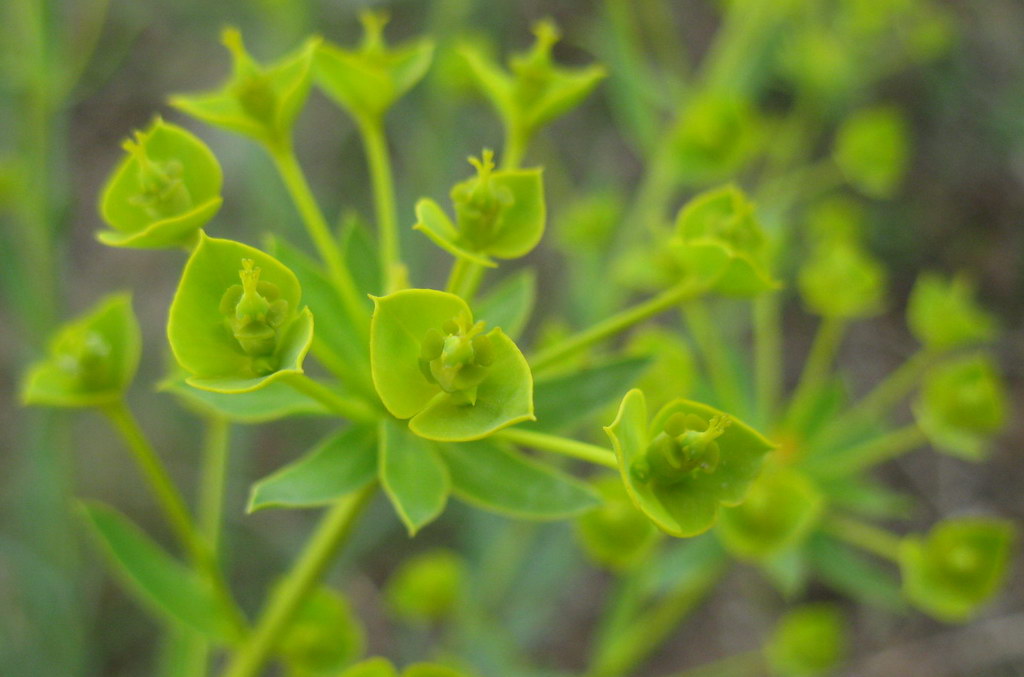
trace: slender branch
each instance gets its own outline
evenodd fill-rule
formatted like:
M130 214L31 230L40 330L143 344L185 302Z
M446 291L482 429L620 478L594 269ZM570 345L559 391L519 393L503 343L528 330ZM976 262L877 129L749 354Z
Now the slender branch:
M196 528L185 502L155 450L136 421L131 412L122 400L103 407L102 411L122 437L143 473L168 521L182 545L195 563L207 576L223 606L224 610L231 614L231 620L239 631L244 627L244 621L223 578L216 559Z
M317 203L294 152L293 145L289 142L267 147L277 169L306 227L307 231L327 269L330 278L339 292L346 310L357 328L368 333L368 314L365 304L345 263L343 255Z
M339 500L323 518L290 572L267 604L252 634L222 673L223 677L256 677L295 618L301 606L318 583L332 561L351 533L358 516L376 490L376 482Z
M687 301L691 301L707 291L705 286L688 283L680 283L659 295L610 317L575 335L539 353L530 360L533 371L540 371L589 346L623 331L647 319Z
M898 457L927 443L927 437L916 424L910 424L864 443L827 455L811 459L812 467L819 468L822 476L833 477L853 474L884 462Z
M472 261L457 257L453 264L446 287L446 291L461 296L467 303L471 303L477 288L482 279L484 267Z
M755 373L757 414L762 423L768 422L773 416L780 397L782 381L782 331L780 321L780 294L770 293L758 297L753 301L755 353Z
M548 451L583 460L612 469L617 469L618 465L614 452L606 448L555 435L517 428L507 428L493 434L493 437L540 450Z
M710 381L723 409L735 411L742 405L743 397L725 349L726 344L705 304L698 300L690 303L686 309L685 315L687 323L704 359Z
M529 140L529 133L524 129L522 124L517 124L514 123L505 125L505 142L502 155L501 170L510 170L518 168L521 164L524 157Z
M825 383L841 343L846 327L846 319L833 317L823 317L820 323L797 386L790 400L787 417L791 422L798 419L809 402Z
M848 517L832 514L823 521L823 529L829 533L847 542L884 558L898 563L901 543L901 538L884 529Z
M296 390L303 393L325 405L328 409L342 417L355 421L370 422L378 419L378 411L363 400L346 397L304 374L296 374L288 377L286 383Z
M363 142L372 184L380 247L379 251L381 272L384 277L385 292L389 293L397 289L398 280L405 276L398 269L401 265L394 185L388 148L382 118L360 118L358 126Z

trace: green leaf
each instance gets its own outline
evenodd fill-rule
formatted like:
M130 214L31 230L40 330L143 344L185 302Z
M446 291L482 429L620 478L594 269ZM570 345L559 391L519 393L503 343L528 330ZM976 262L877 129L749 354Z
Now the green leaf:
M998 367L991 358L982 353L958 358L935 367L925 376L919 399L913 407L915 420L937 450L968 460L979 461L987 455L989 440L1005 425L1007 398Z
M836 590L866 604L887 609L891 611L902 611L905 607L898 582L888 571L856 551L823 535L816 535L809 539L807 553L813 566L822 580Z
M620 392L634 385L643 391L650 402L659 406L673 399L690 396L698 382L698 370L693 352L689 344L679 331L657 326L643 327L631 335L626 346L626 353L637 358L644 358L639 378L631 378L613 390ZM535 400L539 399L535 390Z
M452 480L452 489L457 497L480 508L522 519L541 520L557 520L575 516L598 505L597 497L586 484L552 467L533 460L516 451L488 440L441 445L440 449Z
M784 677L813 677L831 673L843 659L846 649L846 624L840 610L834 605L820 603L804 605L788 612L783 616L765 647L765 652L774 674Z
M438 455L435 444L412 434L401 422L385 419L380 422L378 469L380 480L399 517L411 536L443 512L451 484L447 468Z
M109 506L96 502L83 502L80 506L82 514L112 567L126 584L149 609L159 615L185 625L217 642L223 642L234 638L233 628L210 586L187 567L172 558L127 518Z
M21 397L24 404L65 407L100 406L120 399L131 384L136 372L141 353L141 335L138 322L132 310L130 293L108 295L82 316L64 325L51 340L47 358L31 366L23 382Z
M650 363L649 359L641 357L631 357L612 360L595 366L586 367L568 374L537 380L534 391L534 413L537 421L523 424L523 427L549 432L558 432L580 423L613 400L614 394L629 389Z
M370 426L353 426L327 438L304 456L257 482L252 487L248 508L249 513L269 507L309 507L328 504L369 484L375 477L377 470L377 444L376 431Z
M634 503L658 526L668 534L679 537L695 536L709 529L716 521L720 505L737 505L742 501L749 485L759 474L764 456L775 446L758 433L744 424L708 406L685 400L676 400L667 404L656 416L648 429L646 404L642 391L633 389L624 397L615 421L605 428L617 456L621 476ZM685 431L680 437L696 435L710 457L706 460L697 459L693 470L677 469L674 475L665 476L661 454L669 453L666 427L678 415L687 422ZM690 425L705 427L702 432Z
M963 275L947 280L935 274L924 273L918 278L910 297L907 310L907 321L914 335L928 348L938 351L945 351L991 340L996 332L996 322L992 315L979 306L975 298L974 285Z
M716 532L728 550L737 557L745 559L766 559L798 545L817 523L824 506L822 493L807 477L795 470L780 467L764 474L752 483L744 501L740 505L723 509Z
M949 622L964 622L977 612L978 608L994 596L1006 576L1014 535L1013 523L1003 520L976 518L961 518L943 521L934 527L925 538L907 537L901 544L900 563L904 592L913 604L936 618Z
M310 88L312 63L321 38L312 38L294 52L269 66L261 66L247 53L238 29L226 28L222 34L222 42L233 55L233 74L220 89L207 93L174 96L169 100L172 106L206 123L248 136L268 146L274 146L285 142L297 116L305 102Z
M393 48L384 43L382 33L388 17L383 13L362 12L360 18L364 27L363 45L357 50L349 50L327 43L320 45L316 52L315 68L316 82L326 94L357 120L379 119L397 100L422 79L428 70L433 57L434 45L428 39Z
M658 532L648 518L634 506L627 493L620 478L616 475L605 475L593 483L603 501L601 506L584 514L575 521L576 534L585 552L591 560L616 572L626 571L649 557L658 539Z
M434 622L443 619L453 612L462 594L462 589L467 578L466 564L456 552L443 548L437 548L416 554L404 560L388 581L385 594L391 611L402 620L415 623Z
M346 382L356 382L366 388L370 387L366 366L369 359L369 351L365 339L365 326L362 330L354 325L349 313L339 311L345 304L337 290L319 265L282 239L271 236L268 240L268 250L294 273L301 284L304 299L316 318L316 329L312 348L328 368L335 369L339 364L344 366L344 373L338 375ZM367 298L367 316L371 311L371 304Z
M319 586L307 597L299 609L295 618L277 646L277 652L285 659L287 677L333 677L363 653L366 641L365 632L346 599L338 592L325 586Z
M474 324L468 307L459 296L433 290L411 289L374 299L375 309L371 323L371 365L374 384L386 408L397 418L412 418L408 427L418 435L440 441L462 441L483 437L501 428L533 418L532 376L524 357L512 341L498 328L483 335L480 323ZM479 363L475 347L484 339L489 348L485 363ZM427 359L423 354L433 341L436 348ZM463 374L476 375L472 381L462 381Z
M313 318L308 308L300 309L300 285L293 272L274 258L252 247L229 240L210 238L200 233L200 239L187 262L170 308L167 333L176 360L190 375L186 382L194 387L218 392L239 393L255 390L283 377L302 373L302 362L312 342ZM265 304L274 303L279 309L272 324L267 311L251 310L245 317L251 321L249 325L239 325L247 297ZM269 334L269 338L256 346L243 340L252 327L257 326ZM244 296L240 278L254 290Z
M196 231L210 221L220 208L222 176L221 169L214 155L202 141L183 128L163 122L158 116L148 130L136 132L136 141L126 141L124 145L128 153L113 172L101 194L100 211L103 218L112 229L98 232L97 237L102 243L114 246L139 248L187 247L195 237Z
M833 158L848 180L858 189L866 195L877 198L891 197L898 187L906 170L910 151L909 130L906 120L898 109L887 106L877 106L853 112L842 124L837 132L833 154Z
M204 414L223 417L235 423L258 424L295 416L327 416L331 413L322 403L284 383L276 382L257 390L245 393L228 394L197 389L188 385L182 376L175 376L164 380L159 386L160 390L172 394L188 407Z
M415 663L406 667L402 674L402 677L468 677L465 673L450 667L442 665L430 663Z
M380 262L377 244L358 213L353 212L344 221L340 235L340 243L347 266L356 284L358 290L368 295L379 293L382 287L381 283Z
M513 340L518 339L530 318L536 298L536 274L533 269L527 268L510 275L489 291L487 295L475 304L476 317L491 327L499 327Z
M799 272L798 285L805 305L812 312L823 317L858 318L875 315L882 310L886 292L886 274L883 266L852 241L837 239L821 243Z

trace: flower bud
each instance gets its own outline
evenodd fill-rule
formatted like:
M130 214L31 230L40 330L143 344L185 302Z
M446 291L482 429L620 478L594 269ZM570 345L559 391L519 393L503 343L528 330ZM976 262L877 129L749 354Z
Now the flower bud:
M720 437L730 423L730 419L724 415L715 416L708 421L692 414L688 415L678 413L667 419L664 430L650 444L644 457L633 462L629 471L638 482L652 482L664 486L672 486L693 472L711 473L717 468L720 457L720 449L715 440Z
M470 157L469 161L477 170L478 176L456 185L451 192L451 198L455 208L456 218L456 225L461 236L473 251L485 251L501 228L504 211L513 204L514 199L508 187L495 185L491 180L495 165L493 151L485 148L480 159Z
M494 352L489 338L482 333L485 325L482 321L473 324L468 316L460 315L443 323L444 334L434 328L429 329L421 343L420 368L427 380L440 386L442 390L455 396L467 404L475 404L478 384L487 376L488 368L494 359Z

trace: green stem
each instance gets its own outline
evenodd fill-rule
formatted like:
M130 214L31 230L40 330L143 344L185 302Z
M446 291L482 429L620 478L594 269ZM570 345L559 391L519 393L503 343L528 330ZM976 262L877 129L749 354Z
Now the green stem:
M521 164L524 158L529 139L529 135L521 124L506 124L505 133L505 143L502 155L501 164L501 170L512 170L518 168Z
M828 376L841 344L846 327L846 319L833 317L824 317L821 321L807 358L798 384L789 403L788 418L795 419L802 413L808 403L827 381Z
M196 528L185 502L155 450L148 440L124 401L120 400L101 409L122 437L140 468L175 534L196 565L207 576L223 606L224 610L231 614L237 630L244 629L244 622L222 576L216 559Z
M884 529L848 517L832 514L823 523L823 529L829 533L851 544L873 553L883 558L898 562L901 542L901 538Z
M398 282L406 276L401 270L400 245L396 212L396 204L393 177L386 137L382 118L360 118L358 126L363 142L372 184L380 247L379 251L381 272L384 277L385 292L389 293L396 290Z
M304 373L290 375L285 382L296 390L320 402L333 412L340 416L354 421L367 422L373 422L379 418L378 411L363 400L346 397L304 374Z
M341 499L327 512L290 572L270 599L253 632L222 673L223 677L256 677L295 618L301 606L319 582L329 565L352 532L356 519L377 488L375 483Z
M680 624L681 620L699 604L716 585L725 570L725 559L713 563L697 579L688 579L650 609L642 613L616 640L608 652L601 656L597 665L587 673L588 677L618 677L632 673L666 638Z
M308 233L326 266L330 278L338 290L346 310L357 327L368 335L368 314L365 304L345 263L343 255L318 205L294 152L291 141L267 147L277 169L306 227Z
M908 425L863 443L820 458L814 467L820 467L820 474L827 477L835 477L854 474L898 457L927 443L927 437L915 423Z
M857 402L847 409L845 413L823 432L822 443L840 441L851 430L866 421L883 416L913 390L924 372L937 356L935 352L923 348L909 358Z
M453 264L446 287L446 291L461 296L467 303L471 303L484 273L484 267L477 263L457 257Z
M199 505L198 512L199 528L215 558L219 549L223 508L223 502L229 447L230 423L226 418L219 416L212 416L207 419L200 477ZM210 645L202 635L194 633L188 640L185 660L190 667L187 674L196 677L204 677L207 673L210 651Z
M731 411L740 409L743 398L730 363L724 340L706 305L697 300L688 305L685 315L687 323L703 357L710 381L722 408Z
M764 424L771 420L780 397L782 381L782 331L780 321L780 295L775 292L758 296L753 302L754 326L756 402L759 420Z
M536 449L553 452L583 460L612 469L617 469L618 465L614 452L606 448L555 435L518 428L507 428L493 434L493 437Z
M530 360L531 368L536 372L557 363L566 357L595 343L619 333L645 320L680 304L685 301L692 301L706 291L705 286L686 283L680 283L659 295L610 317L575 335L551 347L541 351Z

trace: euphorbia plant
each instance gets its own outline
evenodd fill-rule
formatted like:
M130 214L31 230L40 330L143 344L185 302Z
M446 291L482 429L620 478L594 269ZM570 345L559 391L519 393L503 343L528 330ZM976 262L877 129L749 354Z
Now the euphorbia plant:
M163 385L206 419L211 433L210 495L200 527L123 401L139 357L138 330L126 296L114 297L57 335L50 356L28 373L23 399L33 405L96 407L108 415L134 452L192 562L182 565L113 508L89 502L82 510L107 554L142 600L183 637L194 675L207 671L210 652L223 653L226 677L253 677L275 658L293 675L457 677L472 667L418 663L399 670L382 658L363 659L363 633L345 599L320 581L379 486L411 538L440 518L452 496L476 509L539 522L575 519L585 553L626 581L595 643L590 674L606 677L630 673L718 580L732 558L754 563L793 600L803 595L812 574L851 596L866 595L842 570L865 562L850 544L900 564L907 599L942 619L965 619L993 594L1003 573L1011 530L1000 521L942 522L928 537L898 537L863 520L894 515L900 500L865 477L864 470L925 444L977 461L1006 416L1001 382L990 358L951 354L992 338L994 325L962 278L923 277L911 300L908 324L923 344L920 354L862 399L851 398L833 364L847 325L885 309L887 276L857 228L810 228L807 238L772 221L820 197L769 193L763 208L739 182L710 187L762 156L784 164L789 150L768 148L753 97L724 89L711 78L669 125L653 178L631 215L641 218L614 244L610 227L585 236L606 239L610 265L591 267L577 280L601 305L622 305L580 331L549 329L533 345L521 335L534 309L537 277L520 272L487 289L484 276L505 261L525 257L550 230L544 172L521 164L542 127L578 105L606 74L602 66L563 67L551 55L559 34L551 22L538 23L534 48L510 60L508 72L472 46L458 49L468 73L498 111L505 128L505 148L469 159L476 174L453 183L448 211L438 196L423 196L412 209L397 209L384 126L385 113L427 74L435 48L428 39L390 48L383 39L384 16L367 14L362 45L350 50L314 38L269 67L251 58L234 28L223 33L234 62L232 77L214 93L173 97L172 105L202 121L255 140L270 154L321 258L316 262L277 235L256 246L213 236L222 183L218 162L193 133L159 120L129 143L102 196L101 211L111 228L98 239L113 246L189 250L167 319L166 335L177 366ZM339 424L311 450L252 485L248 510L326 507L324 517L293 567L271 590L253 623L238 610L216 547L226 425L274 420L312 413ZM377 222L376 239L357 222L337 237L310 189L293 149L293 127L314 85L355 120L365 146ZM840 127L826 173L874 197L894 191L903 170L903 126L890 109L855 114ZM391 611L410 622L470 627L463 562L446 551L406 566L390 585ZM780 674L816 674L830 669L843 651L842 622L833 608L813 606L792 613L753 661ZM783 394L780 299L789 285L821 324L795 388ZM443 290L402 257L398 223L419 231L454 259ZM719 308L752 305L754 349L722 334ZM913 424L891 430L884 413L921 383ZM670 219L660 212L672 193L666 186L701 187ZM608 289L612 280L649 295L631 306ZM687 329L648 321L678 310ZM891 153L872 153L875 144L892 136ZM560 454L559 463L523 449ZM612 339L637 327L623 347Z

